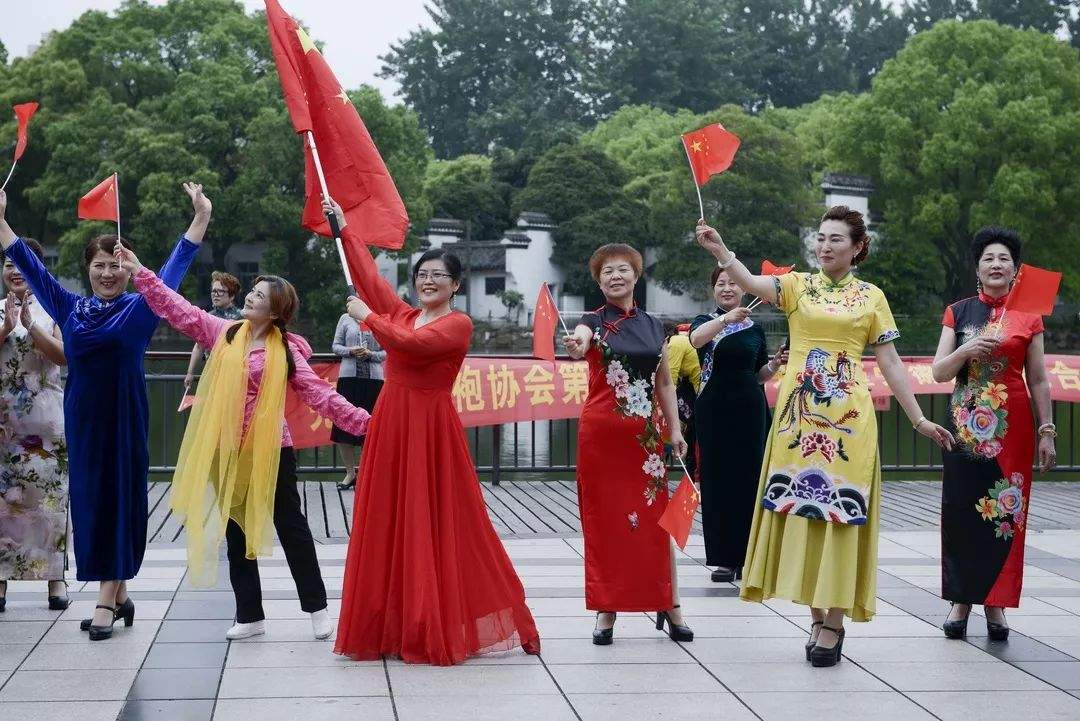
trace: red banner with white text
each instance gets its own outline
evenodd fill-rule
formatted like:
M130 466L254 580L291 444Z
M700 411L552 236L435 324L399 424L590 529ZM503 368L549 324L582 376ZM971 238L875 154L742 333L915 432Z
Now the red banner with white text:
M525 421L573 418L579 416L588 392L588 367L585 361L558 360L554 362L520 357L466 357L452 388L453 399L464 426L469 427ZM296 448L304 448L329 444L331 421L310 410L290 390L286 403L286 415ZM1080 402L1080 355L1046 355L1046 368L1053 400ZM953 384L935 382L932 375L932 358L928 356L903 357L912 390L917 394L947 394L952 392ZM863 359L863 365L876 408L887 409L892 393L874 359ZM313 370L332 385L337 379L338 363L313 363ZM783 371L765 386L770 405L774 404Z

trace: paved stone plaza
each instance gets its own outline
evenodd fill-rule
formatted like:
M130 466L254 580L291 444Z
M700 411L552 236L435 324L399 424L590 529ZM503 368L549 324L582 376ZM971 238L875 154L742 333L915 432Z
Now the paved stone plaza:
M698 638L680 646L656 631L648 614L620 614L613 647L595 647L588 638L594 621L583 604L582 542L579 535L515 537L504 540L524 583L541 632L543 655L531 658L520 651L476 659L454 669L411 666L395 661L357 663L331 654L332 642L313 640L279 547L273 559L261 562L269 632L264 637L229 643L223 639L234 609L226 579L210 590L194 590L185 582L184 549L174 543L151 543L141 574L129 585L137 606L135 626L117 629L112 641L91 643L77 625L94 608L96 584L72 584L73 607L61 614L44 610L44 584L10 583L7 612L0 616L0 718L20 721L121 719L362 721L440 719L539 721L655 719L804 719L822 717L884 721L915 719L1080 719L1080 530L1034 528L1029 533L1023 607L1008 614L1013 633L1006 644L989 644L981 617L973 615L968 642L946 641L938 627L948 607L940 598L937 530L892 530L881 538L877 618L869 624L849 624L843 663L832 669L812 669L802 656L807 627L804 609L779 600L762 606L739 601L735 586L710 582L699 535L678 558L684 610ZM330 614L338 616L345 547L343 539L323 539L318 550L331 599Z

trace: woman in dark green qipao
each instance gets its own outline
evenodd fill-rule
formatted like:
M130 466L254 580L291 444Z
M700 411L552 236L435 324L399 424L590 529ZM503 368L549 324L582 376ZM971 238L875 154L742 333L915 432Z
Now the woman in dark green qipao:
M700 389L694 412L697 423L702 519L706 551L706 565L717 567L711 578L717 582L731 581L742 576L739 572L746 550L769 422L769 416L762 384L774 375L782 363L781 353L769 360L764 331L749 318L749 310L740 306L744 293L721 268L715 268L711 277L712 291L718 307L714 313L697 316L691 326L690 341L698 350L701 372Z

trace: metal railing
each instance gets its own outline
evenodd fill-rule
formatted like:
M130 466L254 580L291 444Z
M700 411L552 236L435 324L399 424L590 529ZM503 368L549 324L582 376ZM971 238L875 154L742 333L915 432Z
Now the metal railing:
M496 485L506 479L538 480L561 476L571 478L576 470L577 419L521 422L465 429L477 472ZM147 384L150 401L150 440L151 474L169 474L173 472L187 416L176 411L183 394L183 376L189 353L152 351L147 353ZM876 410L882 470L887 475L909 478L932 475L942 470L941 450L928 439L916 433L894 400L888 410ZM1053 413L1058 429L1058 465L1053 474L1080 474L1080 403L1053 402ZM335 447L329 446L298 451L298 472L302 474L336 474L344 472ZM917 395L926 418L940 422L948 411L948 395ZM312 362L334 361L336 355L314 355Z

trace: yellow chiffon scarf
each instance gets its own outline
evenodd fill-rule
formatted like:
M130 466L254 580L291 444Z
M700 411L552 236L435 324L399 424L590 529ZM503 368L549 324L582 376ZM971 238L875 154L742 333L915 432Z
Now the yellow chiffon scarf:
M280 456L286 387L287 364L280 330L273 326L265 339L265 364L250 425L245 435L243 428L248 381L247 352L251 336L250 322L243 321L230 344L222 333L215 344L197 389L196 398L184 435L171 490L170 507L185 526L190 583L197 587L210 587L217 582L219 550L230 518L245 532L247 558L270 554L273 531L273 508Z

